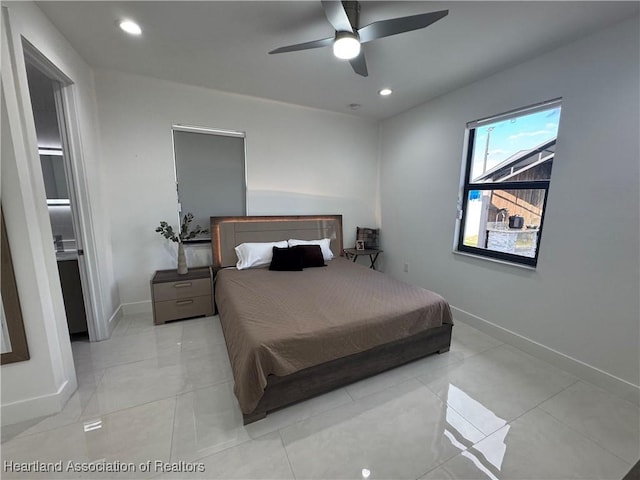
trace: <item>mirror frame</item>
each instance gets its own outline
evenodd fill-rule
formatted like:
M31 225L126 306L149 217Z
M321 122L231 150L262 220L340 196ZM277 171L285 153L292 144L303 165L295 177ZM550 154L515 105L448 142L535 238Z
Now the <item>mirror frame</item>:
M12 259L6 229L4 217L2 210L0 209L1 230L0 234L1 238L1 268L0 287L3 306L4 308L8 334L11 347L11 351L1 354L1 365L29 360L30 356L29 354L21 307L16 282Z

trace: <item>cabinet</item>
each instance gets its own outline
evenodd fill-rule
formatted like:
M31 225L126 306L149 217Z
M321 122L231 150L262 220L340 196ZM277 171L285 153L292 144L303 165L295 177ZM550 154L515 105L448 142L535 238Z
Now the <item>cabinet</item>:
M187 274L179 275L176 270L161 270L156 272L151 281L151 286L154 321L156 325L163 324L168 321L189 318L199 316L208 316L213 315L213 292L212 273L210 267L191 268Z
M84 300L77 257L75 254L68 254L69 258L57 261L58 269L69 332L71 334L83 333L88 331Z

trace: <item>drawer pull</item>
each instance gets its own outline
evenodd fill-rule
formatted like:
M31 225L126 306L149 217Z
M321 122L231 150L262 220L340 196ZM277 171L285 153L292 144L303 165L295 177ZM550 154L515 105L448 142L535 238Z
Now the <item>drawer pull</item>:
M174 284L174 288L181 288L190 287L192 286L192 282L185 282L181 283L178 283Z
M180 301L176 301L176 305L186 305L191 304L195 301L191 300L182 300Z

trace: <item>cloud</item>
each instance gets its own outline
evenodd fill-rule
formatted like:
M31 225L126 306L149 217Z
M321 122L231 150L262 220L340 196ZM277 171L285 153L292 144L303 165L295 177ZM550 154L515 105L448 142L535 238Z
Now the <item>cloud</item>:
M523 132L509 136L509 139L514 140L523 137L530 137L544 135L552 134L553 132L549 130L537 130L539 131L527 132Z
M545 126L545 128L550 129L555 129L559 126L558 125L557 123L546 123Z

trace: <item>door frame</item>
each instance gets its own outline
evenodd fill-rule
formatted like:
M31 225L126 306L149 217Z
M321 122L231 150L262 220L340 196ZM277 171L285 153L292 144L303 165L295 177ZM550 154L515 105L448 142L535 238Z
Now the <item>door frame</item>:
M91 342L107 339L110 333L103 314L104 310L102 303L102 288L98 271L98 265L90 202L82 154L82 144L79 132L75 95L75 86L73 81L26 39L22 37L22 48L25 62L35 67L52 80L62 147L65 173L68 186L74 231L77 249L84 253L78 257L81 284L83 293L89 338ZM41 168L39 160L36 164L42 176ZM28 104L28 108L31 113L33 108Z

